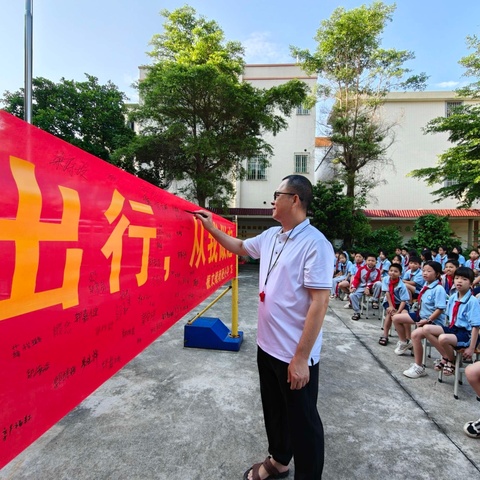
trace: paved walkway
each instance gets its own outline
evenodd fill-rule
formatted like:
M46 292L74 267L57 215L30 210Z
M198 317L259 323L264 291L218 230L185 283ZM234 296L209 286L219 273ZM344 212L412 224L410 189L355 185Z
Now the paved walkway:
M240 267L240 327L246 338L238 353L183 348L183 326L193 314L180 321L21 454L0 471L0 479L71 480L174 480L241 479L246 468L266 455L255 360L255 342L258 268L249 265ZM438 384L429 359L428 376L413 381L400 373L413 361L412 357L398 357L393 352L394 344L382 348L377 342L381 332L378 317L356 322L350 320L351 310L343 309L344 302L333 300L325 323L324 347L321 359L319 409L325 426L326 446L326 461L323 479L329 480L356 479L423 479L480 478L480 440L470 439L463 434L462 427L465 422L480 417L480 405L468 383L460 387L459 400L453 398L452 379ZM206 315L220 318L229 326L230 320L230 299L228 294Z

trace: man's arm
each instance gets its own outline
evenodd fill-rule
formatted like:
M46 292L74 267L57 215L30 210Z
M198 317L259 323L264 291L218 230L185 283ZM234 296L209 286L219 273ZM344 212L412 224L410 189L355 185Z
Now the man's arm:
M212 213L204 210L200 211L193 212L196 219L201 221L204 227L213 237L217 241L225 248L234 254L244 256L248 255L247 251L243 248L243 240L233 237L215 227L212 218Z
M322 289L307 289L311 299L311 303L306 318L302 334L294 356L289 365L288 370L288 381L292 390L303 388L309 381L309 363L311 351L319 334L323 324L329 301L330 290Z

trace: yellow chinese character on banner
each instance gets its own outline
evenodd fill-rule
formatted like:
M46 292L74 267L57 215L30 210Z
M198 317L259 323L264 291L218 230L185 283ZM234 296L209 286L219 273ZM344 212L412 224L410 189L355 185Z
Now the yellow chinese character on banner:
M83 249L69 248L65 249L65 262L63 274L63 282L61 287L43 291L37 291L36 286L40 255L40 242L78 241L78 230L80 214L80 203L77 191L69 188L58 186L63 202L62 217L60 223L45 222L40 220L42 208L42 194L35 176L35 166L30 162L11 156L10 161L11 171L18 190L18 205L16 219L0 219L0 241L13 241L15 245L15 264L11 288L10 298L0 301L0 320L43 309L60 303L64 309L78 305L78 287Z
M138 287L145 284L148 278L148 264L150 248L150 240L156 237L156 228L133 225L130 225L130 221L126 216L122 214L118 222L101 250L106 258L111 258L110 285L110 292L113 293L120 291L120 273L123 251L123 236L128 227L128 236L131 238L139 238L143 239L143 244L141 266L140 272L136 274L137 282ZM112 198L111 203L105 214L108 221L111 225L118 218L122 211L126 199L115 189ZM150 205L140 203L133 201L129 201L132 210L142 213L153 215L153 211Z

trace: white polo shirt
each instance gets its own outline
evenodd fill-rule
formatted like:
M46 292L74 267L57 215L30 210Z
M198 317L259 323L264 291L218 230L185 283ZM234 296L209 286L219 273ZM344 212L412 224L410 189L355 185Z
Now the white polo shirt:
M277 359L289 363L293 357L302 334L306 317L311 301L307 288L330 290L332 282L332 265L334 261L334 252L331 244L319 230L311 225L307 218L290 232L281 233L283 227L272 227L256 237L244 241L243 245L249 256L256 259L260 258L259 291L265 293L264 301L259 304L257 342L260 348ZM311 352L309 364L315 364L319 362L322 338L321 331Z

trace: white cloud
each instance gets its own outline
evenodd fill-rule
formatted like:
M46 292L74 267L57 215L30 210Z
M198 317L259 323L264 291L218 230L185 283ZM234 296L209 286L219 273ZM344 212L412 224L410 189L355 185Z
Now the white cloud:
M283 46L271 41L269 32L253 32L243 43L245 50L245 59L246 63L291 63L293 60L288 50Z
M441 82L434 85L440 88L451 89L453 89L459 86L460 82L456 81L444 81L446 82Z

